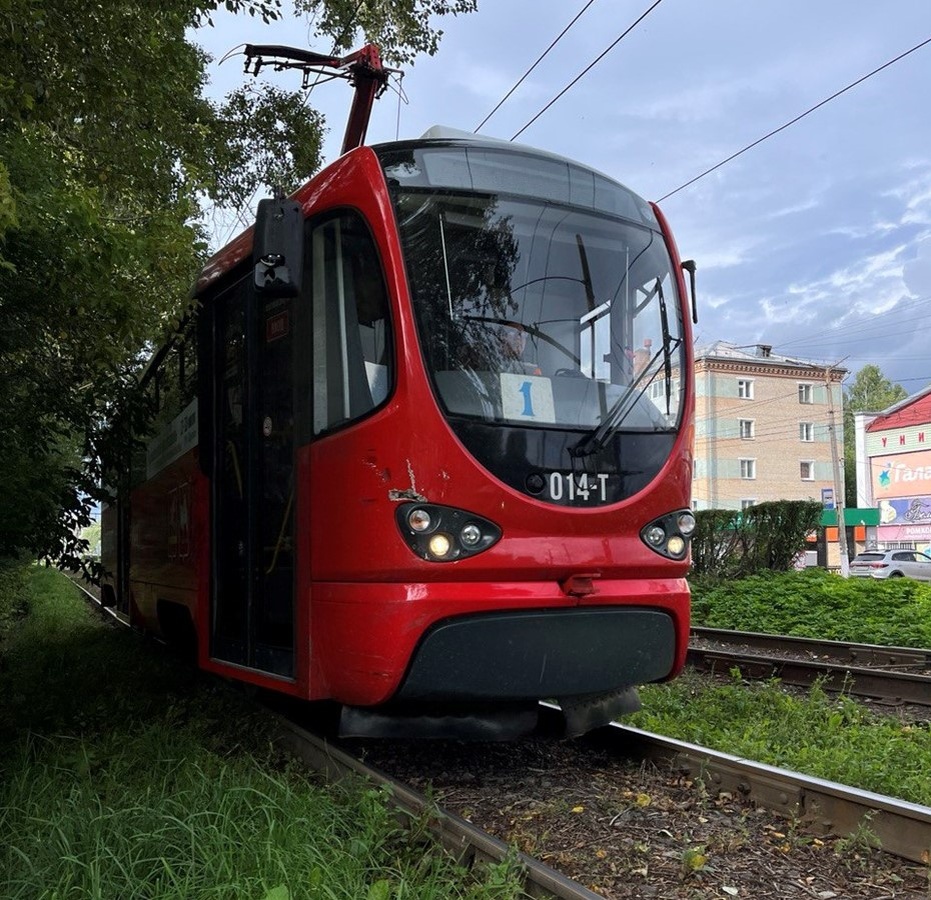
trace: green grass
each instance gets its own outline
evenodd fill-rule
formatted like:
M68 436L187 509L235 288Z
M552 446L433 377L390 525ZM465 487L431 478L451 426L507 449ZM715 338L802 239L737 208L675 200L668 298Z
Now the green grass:
M0 652L6 637L10 632L16 622L24 616L26 611L25 600L26 584L25 571L22 564L12 561L0 560Z
M692 581L692 620L694 625L868 643L931 648L931 584L905 579L882 580L853 578L847 579L814 568L798 572L770 573L727 582Z
M147 898L290 900L294 898L470 898L495 900L520 896L515 868L510 862L468 874L425 839L422 831L401 830L384 793L356 780L340 787L326 786L278 753L269 742L269 722L237 695L152 651L142 638L109 628L79 600L73 587L57 572L35 569L30 580L29 613L8 636L0 666L0 895L4 898Z
M639 727L767 763L931 806L931 729L928 724L908 725L876 713L847 697L830 696L816 686L807 696L782 692L778 683L718 685L686 673L673 684L647 687L642 692L644 710L630 720ZM931 647L931 585L909 580L844 579L816 568L798 572L770 573L727 582L693 580L693 625L889 645Z
M818 686L804 696L782 692L777 681L746 685L736 675L733 684L715 684L688 671L670 684L646 686L640 690L644 708L624 722L658 733L762 762L926 805L931 805L931 726L927 723L911 725L874 713L848 697L829 696Z

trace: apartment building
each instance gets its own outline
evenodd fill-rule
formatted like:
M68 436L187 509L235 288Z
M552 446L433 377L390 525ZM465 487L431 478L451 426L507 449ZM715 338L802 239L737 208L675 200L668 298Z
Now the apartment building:
M696 407L695 460L693 483L693 506L697 509L741 509L763 501L812 499L822 501L833 496L834 485L829 414L833 406L839 460L843 460L842 381L847 371L775 354L767 344L742 348L721 340L695 351Z

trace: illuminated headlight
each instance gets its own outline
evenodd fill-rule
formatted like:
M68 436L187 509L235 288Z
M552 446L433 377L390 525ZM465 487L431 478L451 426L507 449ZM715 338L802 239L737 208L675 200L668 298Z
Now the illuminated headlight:
M451 540L447 535L440 533L432 536L429 541L428 547L431 554L438 559L442 559L448 556L452 548Z
M493 522L466 510L433 504L409 503L400 505L396 512L396 520L402 536L412 551L418 556L430 562L445 562L463 559L484 551L494 545L502 536L502 529Z
M641 529L641 539L653 550L661 555L674 560L682 560L687 556L690 540L696 528L696 519L689 509L670 513L650 522Z

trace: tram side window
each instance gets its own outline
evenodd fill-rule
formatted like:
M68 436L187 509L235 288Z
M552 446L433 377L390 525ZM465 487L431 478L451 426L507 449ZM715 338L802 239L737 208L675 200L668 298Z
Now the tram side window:
M356 213L344 212L317 225L311 232L312 305L313 311L313 412L314 434L319 434L362 417L377 407L387 398L393 379L393 354L388 302L378 251L364 221Z
M131 467L131 486L135 487L153 474L152 444L196 398L197 369L195 329L191 321L182 333L176 336L172 345L155 370L151 372L143 388L149 420L145 433L136 435L138 441L132 452Z
M154 430L157 431L171 423L190 403L196 397L196 351L193 327L189 327L184 333L177 338L175 344L166 356L156 374L157 389L157 409L154 422Z

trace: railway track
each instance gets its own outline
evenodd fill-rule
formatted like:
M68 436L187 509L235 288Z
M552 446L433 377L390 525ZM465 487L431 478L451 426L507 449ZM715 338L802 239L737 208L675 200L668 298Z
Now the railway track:
M630 755L662 763L691 778L701 778L711 793L728 792L744 800L783 815L804 821L815 833L853 834L867 822L885 851L913 862L926 863L931 859L931 808L744 759L623 725L614 724L598 731L596 741L617 755ZM286 717L280 717L282 740L289 750L329 775L340 775L351 771L390 787L407 813L420 817L427 808L425 796L404 786L334 744L308 731ZM472 839L472 826L440 810L439 835L445 845L462 850ZM474 852L502 860L508 848L503 844L489 844L487 835L480 835ZM557 706L545 703L541 705L545 717L554 722L561 714ZM551 896L592 896L588 893L555 893Z
M729 795L803 823L815 833L854 835L866 826L885 852L925 866L931 857L931 808L910 803L764 765L617 724L598 731L596 741L612 753L651 760L702 783L709 794ZM502 861L513 854L508 845L459 816L438 807L422 793L380 771L338 744L307 730L290 718L275 712L278 745L332 780L354 775L387 788L404 820L427 825L435 839L466 866ZM585 900L602 896L530 855L519 854L527 896ZM544 715L553 718L562 715L556 706L544 704Z
M715 673L727 673L736 667L743 677L755 679L777 677L787 684L807 687L819 681L826 690L839 691L892 704L931 705L931 650L827 641L714 629L694 628L687 659L694 668Z

